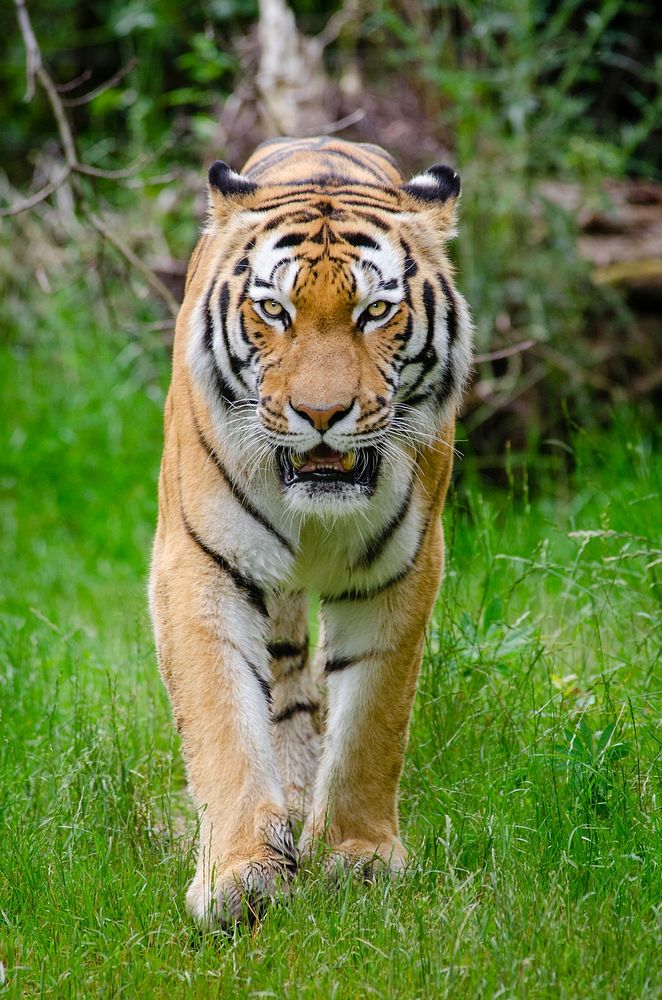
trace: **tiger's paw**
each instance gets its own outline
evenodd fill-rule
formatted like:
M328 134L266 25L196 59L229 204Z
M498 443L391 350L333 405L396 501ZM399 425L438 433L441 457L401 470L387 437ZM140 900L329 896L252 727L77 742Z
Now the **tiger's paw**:
M200 926L209 929L215 927L227 929L240 922L252 924L260 919L268 903L280 897L288 896L290 891L289 884L292 874L280 860L268 859L237 864L219 874L214 880L213 887L196 875L188 890L186 897L187 910Z
M404 871L406 864L406 850L397 838L388 844L352 839L343 842L333 847L325 862L325 870L334 882L338 882L345 874L350 874L367 883L373 883L384 877L397 877Z
M267 818L261 825L262 835L253 857L236 860L217 871L210 871L203 854L199 860L198 869L185 897L188 913L204 928L220 927L226 929L239 922L254 923L260 918L268 902L290 894L289 884L297 869L297 860L290 825L282 816L274 815Z

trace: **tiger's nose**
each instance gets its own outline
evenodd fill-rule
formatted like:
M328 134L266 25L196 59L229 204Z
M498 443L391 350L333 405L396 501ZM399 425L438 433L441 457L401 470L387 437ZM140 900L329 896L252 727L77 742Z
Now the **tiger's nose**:
M316 407L299 401L296 403L290 398L290 405L295 412L305 419L317 430L321 432L325 432L334 424L340 420L351 411L354 401L348 406L343 403L337 403L327 407Z

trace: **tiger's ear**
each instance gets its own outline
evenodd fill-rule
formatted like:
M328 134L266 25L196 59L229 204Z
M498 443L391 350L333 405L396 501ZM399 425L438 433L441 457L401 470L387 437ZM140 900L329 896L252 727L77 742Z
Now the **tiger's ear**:
M208 174L211 206L220 211L223 217L244 198L257 190L258 185L238 173L222 160L215 160L210 167Z
M407 183L401 186L401 190L414 201L414 207L419 210L427 210L433 212L440 227L449 230L449 236L454 233L457 203L461 192L461 180L459 174L447 165L438 164L415 176Z

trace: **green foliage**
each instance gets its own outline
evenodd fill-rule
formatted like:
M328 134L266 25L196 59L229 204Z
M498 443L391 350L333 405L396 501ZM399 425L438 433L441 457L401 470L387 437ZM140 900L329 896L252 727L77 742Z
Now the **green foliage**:
M387 57L393 66L404 65L429 91L428 100L454 137L459 163L481 162L483 177L502 177L489 171L495 159L504 158L523 175L593 176L604 173L620 175L631 169L640 149L657 127L662 109L662 64L647 44L659 29L651 8L625 0L604 0L591 8L577 0L565 0L553 5L541 0L496 0L490 3L467 0L460 4L438 0L419 6L383 0L371 17L374 30L385 29L399 44L388 46ZM605 112L600 102L606 85L613 86L614 74L620 86L610 111ZM654 157L649 158L647 169L658 169Z
M615 778L615 765L631 752L631 747L616 737L617 721L612 721L600 732L594 734L585 718L581 717L575 729L564 729L564 742L553 745L554 752L560 757L556 768L565 778L579 799L591 808L600 807L605 811L608 807L609 793L613 790Z
M416 7L386 0L373 15L373 29L397 42L386 46L386 57L392 66L405 69L423 88L430 112L451 138L456 163L463 177L462 236L457 249L463 288L476 311L479 350L494 344L496 319L516 338L530 337L560 346L572 356L578 328L584 325L588 307L599 304L587 281L588 268L576 258L576 221L548 202L538 185L540 178L580 179L595 187L604 175L621 176L630 170L662 116L662 62L621 64L630 38L618 26L632 6L622 0L604 0L593 10L575 0L550 5L540 0L503 0L487 4L470 0L459 5L440 0ZM603 119L598 112L598 103L609 68L620 64L626 84L620 91L635 113ZM657 169L654 156L644 168L650 173Z

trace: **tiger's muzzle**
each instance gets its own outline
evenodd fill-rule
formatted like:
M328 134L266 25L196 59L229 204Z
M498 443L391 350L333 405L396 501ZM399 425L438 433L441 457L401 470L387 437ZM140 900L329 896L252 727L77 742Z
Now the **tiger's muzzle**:
M341 493L349 490L371 496L375 490L380 461L380 454L376 448L369 447L343 452L336 451L325 444L321 444L304 453L280 447L277 451L277 462L281 484L285 490L299 484L306 484L311 493Z

